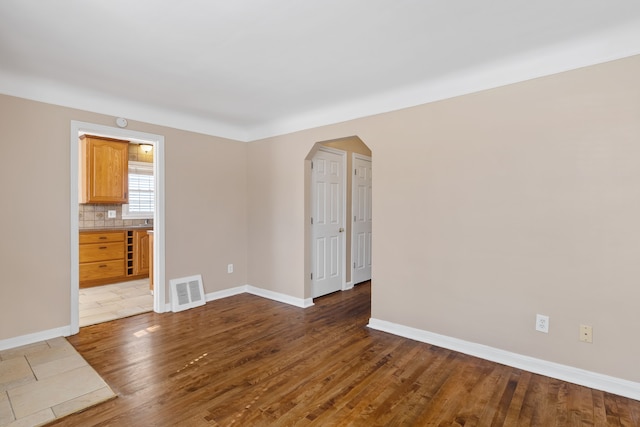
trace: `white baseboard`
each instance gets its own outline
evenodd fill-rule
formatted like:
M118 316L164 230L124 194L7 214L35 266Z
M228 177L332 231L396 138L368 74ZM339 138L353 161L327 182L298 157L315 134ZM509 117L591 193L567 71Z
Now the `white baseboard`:
M314 305L312 298L304 299L297 298L288 295L252 286L253 285L245 285L218 291L207 293L205 296L207 302L232 296L244 293L247 293L295 306L302 308L307 308ZM172 304L168 303L165 306L165 312L172 312L171 305Z
M370 328L456 351L538 374L627 397L636 400L640 400L640 383L630 381L585 370L514 353L507 351L422 330L370 317L369 325Z
M3 340L0 340L0 350L5 350L51 339L59 337L65 337L71 335L70 325L66 326L20 336Z
M246 285L246 292L254 295L273 300L291 305L302 308L307 308L314 305L312 298L303 299L290 296L290 295L280 293L256 287L250 285Z
M353 280L345 283L342 290L351 290L354 286Z
M240 294L247 292L246 286L240 286L219 291L208 293L205 296L207 302L232 296Z

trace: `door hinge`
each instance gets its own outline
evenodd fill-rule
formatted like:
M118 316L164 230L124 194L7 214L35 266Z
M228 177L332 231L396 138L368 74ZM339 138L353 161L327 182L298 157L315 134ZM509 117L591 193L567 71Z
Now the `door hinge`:
M356 217L354 214L354 218L353 221L356 222Z
M313 273L311 273L310 276L311 280L313 280Z
M354 261L353 265L353 269L356 269L356 264Z
M314 164L312 160L311 162L311 169L315 168L314 167Z
M311 225L313 225L313 217L311 217L310 220Z
M358 176L357 175L357 169L354 169L354 175Z

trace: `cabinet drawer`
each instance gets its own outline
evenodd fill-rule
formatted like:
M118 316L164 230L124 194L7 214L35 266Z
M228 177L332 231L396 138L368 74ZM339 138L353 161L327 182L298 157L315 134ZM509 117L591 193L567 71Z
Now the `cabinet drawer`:
M79 235L79 242L82 246L82 244L91 243L114 242L118 241L123 243L124 239L124 231L117 231L115 232L81 232Z
M124 260L120 259L120 260L87 263L79 265L79 278L80 282L97 279L105 279L107 278L124 276L125 270Z
M79 252L79 262L82 263L102 261L113 260L119 259L123 263L124 255L124 242L115 242L113 243L101 243L80 245Z

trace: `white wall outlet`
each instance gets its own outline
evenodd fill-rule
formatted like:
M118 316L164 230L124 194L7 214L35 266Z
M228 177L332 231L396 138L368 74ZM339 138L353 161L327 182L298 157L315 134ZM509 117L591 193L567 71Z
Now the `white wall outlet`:
M544 333L548 333L549 331L549 316L544 315L540 314L537 314L536 317L536 327L535 325L536 330Z
M116 210L108 210L107 213L107 218L111 219L115 219L116 217Z
M581 342L592 343L593 341L593 335L592 326L586 325L580 325L580 338L579 338Z
M234 269L234 265L232 264L228 264L227 269L228 274L233 273Z

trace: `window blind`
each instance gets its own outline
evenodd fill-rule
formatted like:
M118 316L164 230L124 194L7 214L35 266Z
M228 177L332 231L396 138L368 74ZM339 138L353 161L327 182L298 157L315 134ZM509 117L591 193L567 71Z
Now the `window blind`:
M129 189L128 205L125 205L125 209L122 216L136 217L153 215L155 203L154 189L153 163L129 161L128 183Z

